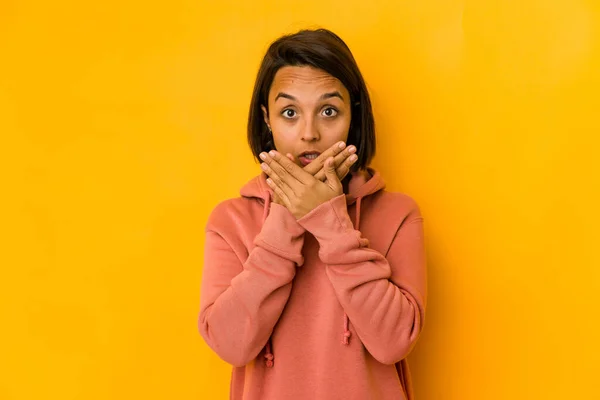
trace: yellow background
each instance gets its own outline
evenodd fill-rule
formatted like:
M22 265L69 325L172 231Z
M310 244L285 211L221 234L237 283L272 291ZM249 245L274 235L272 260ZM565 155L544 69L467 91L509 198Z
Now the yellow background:
M368 83L375 109L379 143L375 164L393 190L403 191L417 199L425 216L429 264L429 308L425 329L411 357L417 400L544 399L600 399L600 331L599 182L600 3L591 0L389 1L218 2L175 0L166 2L110 0L106 2L7 0L0 2L0 168L2 172L0 312L0 399L226 399L230 368L211 353L196 331L205 221L214 204L238 193L239 187L259 171L245 143L245 127L249 100L258 63L271 40L304 27L326 26L341 35L351 47Z

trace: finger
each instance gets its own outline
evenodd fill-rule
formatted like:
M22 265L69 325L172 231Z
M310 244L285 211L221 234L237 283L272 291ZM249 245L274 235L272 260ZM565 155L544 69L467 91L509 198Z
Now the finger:
M351 166L356 162L358 158L357 156L353 154L344 161L341 165L336 168L336 173L340 181L344 179L350 171Z
M356 146L351 145L337 155L334 159L334 163L337 169L338 168L343 165L344 162L356 152ZM321 181L325 181L325 172L323 167L313 176ZM339 179L343 179L343 177L338 174ZM309 164L310 165L313 163Z
M325 174L327 178L326 182L332 190L338 191L342 186L335 169L334 160L331 156L325 163Z
M261 169L268 175L272 182L284 192L288 197L296 195L293 189L286 181L282 180L279 174L268 165L267 166L266 162L261 164ZM271 160L271 165L279 165L275 161Z
M346 143L342 141L336 143L320 155L314 160L303 168L308 174L314 175L321 170L323 166L325 161L330 157L335 157L343 151L346 147Z
M265 161L279 176L283 180L293 189L299 189L299 183L306 185L314 181L314 177L305 171L300 167L276 151L270 151L269 154Z
M272 201L273 203L282 204L282 202L276 192L273 189L273 196ZM268 179L270 179L269 177Z
M295 163L295 161L294 157L291 153L287 153L286 155L291 161Z
M278 202L276 203L286 206L289 210L289 207L291 204L289 199L283 190L278 186L277 186L271 178L267 178L267 184L273 189L274 193L274 197L277 198Z

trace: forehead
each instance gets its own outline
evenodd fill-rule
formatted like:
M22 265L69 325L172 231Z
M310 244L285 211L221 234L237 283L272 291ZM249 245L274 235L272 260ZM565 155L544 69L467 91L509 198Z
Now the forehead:
M275 76L270 89L269 97L274 96L279 92L283 92L294 95L304 92L317 97L325 91L340 91L342 95L348 93L343 84L336 78L325 71L308 66L286 66L279 69Z

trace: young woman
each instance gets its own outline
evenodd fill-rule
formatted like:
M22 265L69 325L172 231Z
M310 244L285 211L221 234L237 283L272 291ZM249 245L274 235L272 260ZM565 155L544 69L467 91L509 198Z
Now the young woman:
M248 120L248 140L255 157L261 161L262 173L241 188L241 197L222 202L212 211L207 224L199 329L207 344L224 360L233 365L230 398L250 400L414 399L406 358L423 328L426 297L426 264L423 235L423 219L415 200L404 194L385 191L382 176L368 165L375 153L374 124L370 100L363 78L347 45L329 30L304 30L278 39L270 46L258 72Z

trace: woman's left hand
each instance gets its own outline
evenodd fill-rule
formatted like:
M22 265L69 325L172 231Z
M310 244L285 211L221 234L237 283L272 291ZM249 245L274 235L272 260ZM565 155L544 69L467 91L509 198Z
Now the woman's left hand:
M261 153L260 157L264 161L260 166L268 176L267 182L280 199L297 220L299 219L321 204L326 202L342 194L343 190L342 184L338 178L332 157L326 160L325 165L326 181L322 182L276 151L272 151L268 153Z

